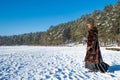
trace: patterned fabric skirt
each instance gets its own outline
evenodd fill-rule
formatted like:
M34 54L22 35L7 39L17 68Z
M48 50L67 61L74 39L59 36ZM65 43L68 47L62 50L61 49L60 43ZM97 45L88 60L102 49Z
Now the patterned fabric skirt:
M98 64L94 64L89 62L85 62L85 68L87 68L92 71L95 72L99 71L103 73L107 72L107 71L109 67L109 65L107 63L103 62L102 62Z

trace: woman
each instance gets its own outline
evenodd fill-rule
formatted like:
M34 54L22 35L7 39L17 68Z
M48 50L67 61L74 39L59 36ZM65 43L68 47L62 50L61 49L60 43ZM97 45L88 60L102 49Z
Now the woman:
M96 27L94 25L94 20L91 18L90 17L87 21L88 32L87 43L87 52L85 58L85 67L89 69L89 72L98 72L96 71L106 72L108 69L109 65L103 62L103 61L100 50L98 39L98 31Z

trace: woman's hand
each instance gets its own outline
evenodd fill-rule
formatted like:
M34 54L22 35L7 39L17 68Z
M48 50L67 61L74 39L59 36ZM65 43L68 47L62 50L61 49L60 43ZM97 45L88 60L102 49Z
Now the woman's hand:
M87 51L91 49L91 47L89 45L87 48Z

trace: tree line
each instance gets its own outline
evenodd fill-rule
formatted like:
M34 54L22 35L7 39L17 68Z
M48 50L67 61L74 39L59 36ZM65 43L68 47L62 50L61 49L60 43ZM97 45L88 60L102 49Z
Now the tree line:
M65 23L60 24L56 26L50 26L50 27L47 31L43 32L30 33L18 35L8 36L0 36L0 45L63 45L69 43L82 43L83 39L87 36L87 31L86 20L90 17L92 17L95 21L95 26L98 28L99 32L99 36L98 34L100 45L103 46L104 46L112 44L116 44L120 45L120 2L118 2L114 5L109 5L105 6L104 10L96 10L92 13L90 14L86 14L77 19L76 20Z

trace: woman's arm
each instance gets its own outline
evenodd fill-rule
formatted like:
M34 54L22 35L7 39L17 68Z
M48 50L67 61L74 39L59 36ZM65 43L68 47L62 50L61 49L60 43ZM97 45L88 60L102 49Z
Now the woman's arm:
M93 34L92 40L92 44L91 44L90 48L94 49L97 43L98 39L98 33L94 31Z

